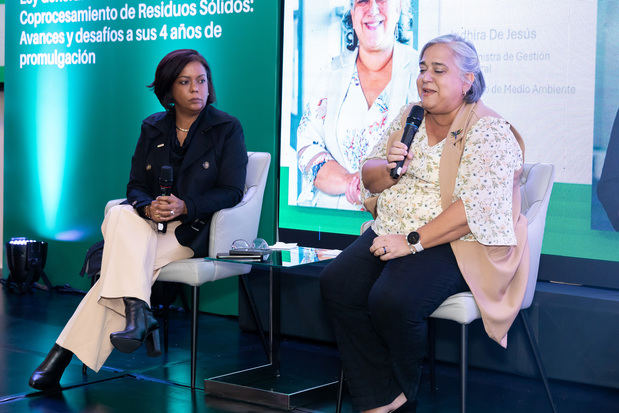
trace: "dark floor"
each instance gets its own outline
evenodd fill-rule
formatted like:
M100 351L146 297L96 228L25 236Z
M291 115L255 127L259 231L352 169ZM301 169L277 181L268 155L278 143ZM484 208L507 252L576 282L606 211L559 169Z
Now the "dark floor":
M36 291L32 294L20 296L7 293L4 287L0 291L0 412L187 412L271 412L275 410L254 405L214 398L206 395L202 389L192 392L189 386L189 319L183 312L173 313L170 323L170 348L166 357L148 358L143 348L132 354L113 353L103 369L97 374L90 371L83 377L81 363L75 359L68 368L61 382L64 390L49 394L35 391L27 385L29 374L42 360L80 299L80 296ZM266 359L257 336L239 330L235 319L201 314L199 331L198 386L202 388L204 378L264 363ZM468 412L530 412L551 412L540 381L482 370L470 369ZM312 378L304 376L336 377L339 369L337 354L334 347L286 339L282 345L282 376L297 377L289 380L291 386ZM619 391L564 382L551 381L551 388L560 413L593 412L598 413L619 412ZM425 374L419 396L421 413L459 411L458 368L454 365L439 363L437 370L438 389L433 395ZM294 409L298 412L331 412L335 410L334 396L330 394ZM344 412L352 412L349 400L345 397Z

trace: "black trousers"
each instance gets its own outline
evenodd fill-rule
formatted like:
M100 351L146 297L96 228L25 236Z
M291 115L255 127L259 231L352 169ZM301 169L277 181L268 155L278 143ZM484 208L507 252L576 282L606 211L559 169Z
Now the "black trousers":
M370 228L347 248L321 272L321 294L333 326L353 404L357 409L365 410L389 404L402 392L413 403L416 399L422 368L422 360L426 353L427 341L427 317L450 295L469 290L462 276L450 246L446 244L427 249L418 254L410 255L384 262L368 251L376 235Z

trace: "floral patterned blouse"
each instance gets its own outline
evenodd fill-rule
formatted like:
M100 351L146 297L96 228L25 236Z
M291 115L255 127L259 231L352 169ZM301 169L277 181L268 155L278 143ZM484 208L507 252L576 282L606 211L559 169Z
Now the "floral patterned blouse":
M522 155L519 145L511 132L509 123L502 119L491 117L483 117L469 130L457 176L453 200L462 199L471 233L463 236L462 240L477 241L485 245L516 245L516 240L513 228L512 209L513 173L522 167ZM405 174L396 184L380 193L377 204L377 216L371 228L379 235L394 234L406 234L426 224L442 212L439 183L439 166L444 140L433 146L429 146L424 118L411 146L413 157ZM402 112L391 124L382 138L365 159L385 159L387 151L386 144L391 133L401 128ZM362 194L363 199L373 195L363 187Z
M350 172L358 171L361 160L376 144L389 124L388 117L390 94L390 84L387 85L369 109L361 85L356 68L352 75L348 89L339 112L336 130L340 151L344 156L336 161ZM315 108L307 106L296 133L300 136L316 134L310 129L317 127L312 122L324 124L326 113L327 98L321 98ZM318 147L303 152L299 157L299 168L303 170L307 169L307 165L319 150L327 153L325 160L335 159L325 142L313 142ZM392 117L396 114L395 110Z
M398 111L397 107L389 112L389 106L391 91L391 81L384 89L369 108L361 84L357 70L355 69L350 80L347 92L341 105L335 127L336 141L329 143L338 147L330 147L324 138L316 139L320 135L315 131L324 128L327 104L335 104L326 98L320 99L316 108L306 107L297 132L301 144L307 143L306 137L313 136L314 140L311 145L303 146L299 152L298 166L303 175L303 191L298 200L300 204L304 204L303 199L313 197L316 190L313 184L320 166L325 162L334 159L350 173L358 172L361 161L378 142L391 121ZM336 205L323 205L315 199L316 206L329 207L336 207L342 209L360 209L360 205L352 205L347 202L345 196L333 197L339 199Z

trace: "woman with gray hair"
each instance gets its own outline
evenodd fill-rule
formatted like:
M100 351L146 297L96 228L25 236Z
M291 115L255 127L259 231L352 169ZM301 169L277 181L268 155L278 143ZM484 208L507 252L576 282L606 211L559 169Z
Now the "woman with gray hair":
M470 290L479 305L487 334L502 346L507 346L507 332L519 309L524 295L529 264L526 219L520 213L519 177L522 170L524 150L522 139L512 126L479 100L485 87L476 50L471 43L456 35L447 35L433 39L422 48L417 85L424 116L410 149L401 143L405 120L413 104L406 105L362 164L362 181L365 204L375 217L372 226L327 266L321 275L321 293L332 322L354 407L367 412L414 412L426 343L427 319L445 299L454 294ZM389 172L403 159L404 163L400 178L393 179Z
M346 31L346 51L334 59L330 67L322 72L321 78L312 87L314 93L307 104L297 131L297 151L298 167L303 179L302 191L297 200L299 205L344 209L361 209L359 167L360 161L376 143L386 128L397 115L400 107L417 98L414 85L418 55L409 44L412 36L411 25L410 0L351 0L351 9L344 15L343 22Z

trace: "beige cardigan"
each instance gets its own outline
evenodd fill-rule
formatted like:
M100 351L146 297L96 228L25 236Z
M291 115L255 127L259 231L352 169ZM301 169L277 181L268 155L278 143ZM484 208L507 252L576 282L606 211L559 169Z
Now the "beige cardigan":
M473 295L480 310L485 329L490 338L498 342L503 347L507 347L507 333L521 307L528 279L529 265L529 251L527 237L527 219L520 213L521 203L519 181L522 169L514 173L513 188L513 215L514 229L517 242L517 246L487 246L475 241L467 241L455 240L450 243L460 269ZM486 116L502 118L480 101L472 104L464 104L459 111L450 128L441 156L439 175L441 202L444 211L451 204L461 157L464 150L466 135L478 120ZM365 207L375 215L376 197L366 199ZM395 139L400 140L404 129L400 129L391 135L387 144L387 149ZM511 125L511 130L520 146L524 157L524 144L518 132ZM405 119L412 105L419 103L412 103L404 110L401 124L405 126Z

